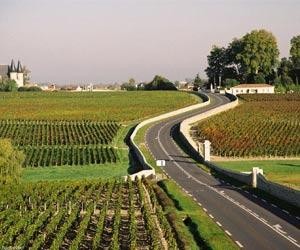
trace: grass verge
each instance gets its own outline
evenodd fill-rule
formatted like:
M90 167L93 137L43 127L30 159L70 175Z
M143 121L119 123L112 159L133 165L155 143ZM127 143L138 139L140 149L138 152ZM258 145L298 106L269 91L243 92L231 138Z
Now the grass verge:
M157 187L155 190L159 199L171 224L177 233L177 237L178 243L181 249L238 249L235 243L226 235L222 229L217 226L199 206L198 204L187 195L176 185L174 181L168 180L164 180L157 183L158 185L165 193L161 193Z
M131 167L129 163L128 154L128 149L124 150L118 150L119 161L115 163L110 163L94 165L65 166L39 167L23 168L21 180L25 182L47 181L68 180L93 179L103 179L126 176L132 172Z
M259 167L264 170L264 174L267 178L269 180L289 187L294 188L300 190L300 160L259 160L257 161L236 161L216 162L216 164L227 169L229 169L242 172L251 171L253 167Z
M22 181L27 182L46 181L69 180L92 179L104 179L115 177L126 176L128 173L126 167L124 167L124 163L118 163L116 164L105 164L97 165L75 166L67 166L47 167L27 168L23 169L22 176Z

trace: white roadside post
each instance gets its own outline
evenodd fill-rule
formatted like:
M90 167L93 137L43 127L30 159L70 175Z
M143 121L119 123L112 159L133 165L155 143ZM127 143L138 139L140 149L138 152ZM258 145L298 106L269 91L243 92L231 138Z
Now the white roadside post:
M204 161L210 161L210 156L211 146L211 142L209 140L205 140L203 144L204 148Z
M156 166L160 167L164 167L166 164L165 160L157 160L156 162Z
M256 188L257 186L257 175L259 174L263 175L263 169L261 169L258 167L253 167L252 170L252 187Z

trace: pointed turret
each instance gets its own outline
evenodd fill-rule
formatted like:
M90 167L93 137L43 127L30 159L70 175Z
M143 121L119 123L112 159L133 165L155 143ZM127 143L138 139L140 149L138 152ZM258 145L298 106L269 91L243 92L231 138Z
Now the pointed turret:
M16 69L15 64L13 59L12 59L9 71L12 72L16 72Z
M17 70L18 73L23 73L23 69L21 64L19 60L18 59Z

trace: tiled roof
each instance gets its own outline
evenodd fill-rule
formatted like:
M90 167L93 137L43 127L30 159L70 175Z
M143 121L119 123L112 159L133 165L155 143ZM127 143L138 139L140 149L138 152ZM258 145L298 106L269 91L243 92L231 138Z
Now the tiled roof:
M232 87L235 88L261 88L259 87L263 88L268 87L273 87L273 86L268 84L262 83L264 84L239 84L239 85Z

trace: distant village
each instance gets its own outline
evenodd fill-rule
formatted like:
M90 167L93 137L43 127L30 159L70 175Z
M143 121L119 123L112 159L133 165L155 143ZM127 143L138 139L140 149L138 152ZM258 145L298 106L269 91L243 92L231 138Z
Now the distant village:
M54 83L34 83L29 81L29 75L30 71L24 69L20 61L18 61L16 65L13 59L10 65L0 65L0 81L6 80L12 80L16 83L18 90L24 91L28 90L37 91L62 91L85 92L110 91L127 90L142 90L146 88L147 82L140 82L136 83L135 79L131 79L127 82L120 84L121 83L105 84L96 84L92 83L84 84L77 84L75 83L63 86L59 86ZM201 89L207 89L213 92L223 93L227 92L235 95L244 94L275 93L275 86L263 83L249 84L238 84L229 88L222 88L216 84L208 84L208 82L201 80L198 74L195 79L188 79L181 81L177 81L173 83L162 77L156 76L160 79L166 80L169 85L171 84L175 89L189 91L197 91Z

